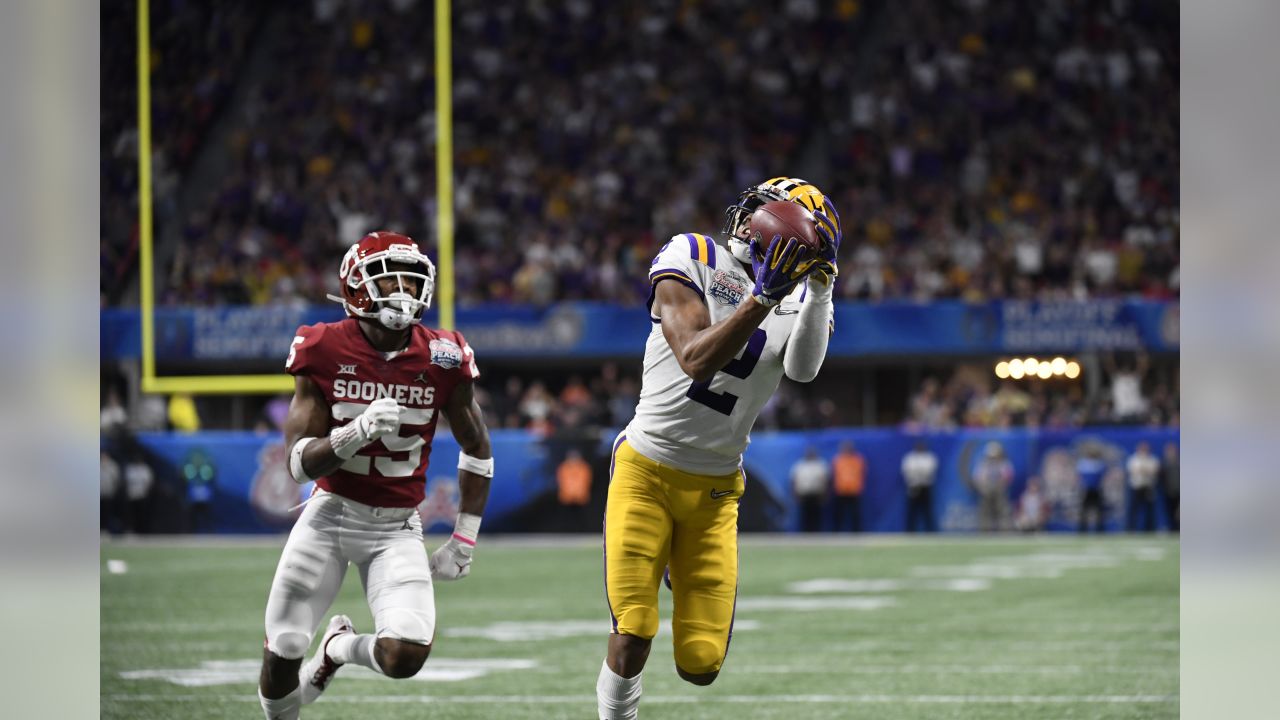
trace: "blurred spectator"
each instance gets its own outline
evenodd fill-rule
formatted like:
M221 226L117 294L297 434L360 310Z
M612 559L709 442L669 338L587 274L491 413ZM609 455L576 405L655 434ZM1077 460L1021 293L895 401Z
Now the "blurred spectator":
M578 450L569 450L565 458L557 468L558 501L563 505L570 506L580 506L585 505L589 502L592 477L591 469Z
M1009 514L1008 489L1013 482L1014 470L1012 464L1006 457L1003 445L997 441L989 441L986 445L982 457L973 471L972 486L979 498L978 521L979 530L983 532L995 532L1007 529Z
M818 456L816 449L811 446L806 449L805 456L794 464L790 472L793 493L799 503L801 519L801 531L810 533L819 531L821 527L822 508L831 475L827 462Z
M100 430L102 435L109 437L127 429L129 420L127 411L124 406L118 391L113 387L108 390L106 399L100 411Z
M168 418L170 427L177 432L186 433L197 432L200 428L200 418L194 397L184 392L170 396L168 404Z
M1118 422L1145 423L1154 427L1176 426L1178 414L1177 396L1164 382L1154 384L1149 400L1143 396L1138 373L1149 374L1150 361L1143 355L1127 370L1117 370L1113 376L1117 381L1088 396L1086 382L1057 379L1000 380L992 392L991 365L986 363L957 364L949 376L926 378L910 401L902 428L912 432L957 428L956 409L961 409L960 418L964 427L1024 427L1060 430L1077 428L1086 425L1110 425ZM1177 359L1161 365L1162 376L1177 376ZM1123 418L1114 410L1116 400L1125 411Z
M1135 453L1128 458L1127 467L1129 485L1132 492L1128 516L1128 528L1130 532L1141 530L1145 532L1155 532L1155 502L1156 484L1160 471L1160 462L1151 451L1149 443L1143 441L1138 443ZM1143 518L1140 525L1139 514Z
M1171 531L1177 533L1180 529L1180 468L1179 449L1177 444L1169 441L1165 446L1160 471L1160 481L1164 496L1167 517Z
M166 399L163 395L151 394L144 394L139 397L137 404L133 409L131 428L140 431L160 431L168 429L168 405Z
M834 480L835 522L835 531L862 532L861 497L864 490L867 467L864 456L858 452L852 441L842 441L838 452L831 462Z
M263 419L267 425L267 430L283 431L289 408L291 401L291 397L284 395L278 395L269 400L263 409Z
M105 533L116 534L121 532L123 525L120 515L119 509L121 478L121 470L117 462L105 451L100 451L100 530Z
M134 533L143 534L150 532L151 523L150 510L151 495L154 484L154 473L140 451L134 450L124 468L125 491L129 510L129 530Z
M1148 404L1142 392L1142 383L1150 363L1144 353L1137 353L1131 364L1124 365L1118 364L1113 354L1104 355L1104 366L1110 378L1111 402L1111 409L1116 421L1123 423L1137 423L1147 420Z
M526 429L543 436L550 435L554 428L552 421L552 412L555 405L554 399L541 381L534 381L524 393L519 404L519 410L522 416L527 419Z
M1049 507L1042 491L1039 478L1033 477L1028 479L1027 484L1018 502L1014 523L1016 529L1023 532L1038 532L1043 530L1048 517Z
M1086 530L1086 524L1091 515L1094 520L1094 531L1100 533L1104 531L1105 513L1102 486L1108 467L1103 457L1102 448L1091 442L1082 451L1081 456L1077 463L1076 468L1083 492L1080 513L1078 531L1083 534Z
M932 490L938 466L937 457L929 448L925 440L917 439L912 450L904 455L901 464L901 472L906 485L907 503L906 532L915 532L919 529L925 532L937 532L933 507Z

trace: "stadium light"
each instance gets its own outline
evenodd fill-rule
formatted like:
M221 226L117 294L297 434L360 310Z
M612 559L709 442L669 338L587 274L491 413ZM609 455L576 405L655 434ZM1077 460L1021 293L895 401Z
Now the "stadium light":
M1039 363L1037 359L1033 357L1029 357L1023 360L1023 370L1027 376L1032 376L1036 375L1038 371Z
M1052 369L1050 363L1046 362L1042 362L1038 365L1037 376L1041 379L1049 379L1052 375Z
M1064 371L1065 376L1069 379L1076 379L1081 373L1081 366L1075 360L1067 362Z
M1051 362L1052 375L1060 376L1065 373L1067 362L1063 357L1055 357Z
M1011 378L1016 380L1021 379L1024 375L1024 364L1022 359L1015 358L1009 362L1009 374Z
M1001 379L1009 378L1010 374L1010 365L1007 361L1002 361L997 363L994 371L996 376Z

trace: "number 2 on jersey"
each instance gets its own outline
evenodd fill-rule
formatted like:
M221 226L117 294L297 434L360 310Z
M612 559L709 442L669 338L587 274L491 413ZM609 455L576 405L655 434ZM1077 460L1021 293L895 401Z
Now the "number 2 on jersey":
M757 328L751 336L741 356L729 361L720 371L740 379L746 379L754 369L759 360L765 346L767 338L765 330ZM709 388L715 376L708 380L693 382L686 393L687 397L724 415L730 415L738 400L738 396L728 392L713 392Z

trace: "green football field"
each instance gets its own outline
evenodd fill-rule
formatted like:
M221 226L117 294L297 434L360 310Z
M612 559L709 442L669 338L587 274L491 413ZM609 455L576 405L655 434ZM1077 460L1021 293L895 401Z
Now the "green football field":
M718 682L704 689L685 684L674 673L668 627L659 633L645 674L641 718L915 719L920 718L1177 718L1179 683L1179 545L1169 538L943 538L928 540L887 536L845 540L743 537L739 601L730 653ZM344 667L325 696L301 714L309 720L365 717L489 719L595 718L594 688L609 628L599 538L554 539L483 538L471 578L437 586L438 632L432 656L417 679L394 681L353 666ZM261 655L263 604L284 537L266 540L103 544L101 592L101 717L108 718L261 718L255 690ZM350 615L361 632L373 628L356 573L350 572L333 610ZM668 618L671 598L664 588L659 599Z

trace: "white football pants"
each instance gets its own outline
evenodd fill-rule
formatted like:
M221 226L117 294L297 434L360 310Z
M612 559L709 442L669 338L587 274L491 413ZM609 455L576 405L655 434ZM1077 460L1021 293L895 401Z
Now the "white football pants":
M423 544L421 521L415 508L375 508L318 489L293 528L281 556L269 594L265 619L267 649L286 660L304 656L343 582L349 562L358 568L379 637L389 637L419 644L431 644L435 629L435 606L428 556Z

